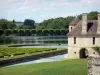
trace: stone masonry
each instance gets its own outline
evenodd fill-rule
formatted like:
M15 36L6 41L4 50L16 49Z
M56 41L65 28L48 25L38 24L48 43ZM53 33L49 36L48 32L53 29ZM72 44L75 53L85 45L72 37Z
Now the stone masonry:
M88 75L100 75L100 57L89 57L88 60Z

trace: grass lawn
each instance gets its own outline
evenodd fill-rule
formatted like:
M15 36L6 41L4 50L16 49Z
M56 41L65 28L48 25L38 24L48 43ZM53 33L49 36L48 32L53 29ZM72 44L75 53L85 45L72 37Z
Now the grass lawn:
M18 66L4 67L0 68L0 75L87 75L87 59L76 59L72 60L67 60L56 62L42 63L36 64L22 65Z

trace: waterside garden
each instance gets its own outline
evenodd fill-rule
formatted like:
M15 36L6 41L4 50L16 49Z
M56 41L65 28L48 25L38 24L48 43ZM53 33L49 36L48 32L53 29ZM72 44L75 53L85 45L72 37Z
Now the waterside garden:
M27 56L30 56L36 54L34 55L38 54L42 54L45 53L52 52L60 50L64 50L64 49L50 48L0 48L0 62L2 60L6 60L10 59L19 58ZM67 54L67 50L66 48L66 52Z

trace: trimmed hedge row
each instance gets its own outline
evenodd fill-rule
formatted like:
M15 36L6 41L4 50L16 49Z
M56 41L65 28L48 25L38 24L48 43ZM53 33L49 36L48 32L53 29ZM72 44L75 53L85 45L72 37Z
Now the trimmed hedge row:
M46 51L50 51L57 50L57 48L0 48L0 58L3 58L4 56L8 56L8 57L13 55L14 56L26 54L36 53Z
M12 29L1 30L0 28L0 35L1 37L4 33L5 36L13 35L14 36L33 36L31 35L35 36L33 35L40 36L45 36L52 35L50 36L55 35L66 35L68 33L68 29L59 29L58 31L58 29L44 30L40 30L30 29L32 30L26 29L18 29L10 30Z

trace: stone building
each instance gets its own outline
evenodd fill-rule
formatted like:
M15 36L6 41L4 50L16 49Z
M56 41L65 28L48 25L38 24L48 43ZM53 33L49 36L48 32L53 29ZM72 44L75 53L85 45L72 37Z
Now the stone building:
M78 19L77 17L71 22L69 26L68 41L68 57L69 59L80 58L86 58L88 56L92 56L96 57L94 56L99 56L98 52L96 52L93 48L93 47L98 46L100 46L100 14L98 14L98 20L87 20L87 14L85 13L83 14L82 15L82 20Z

